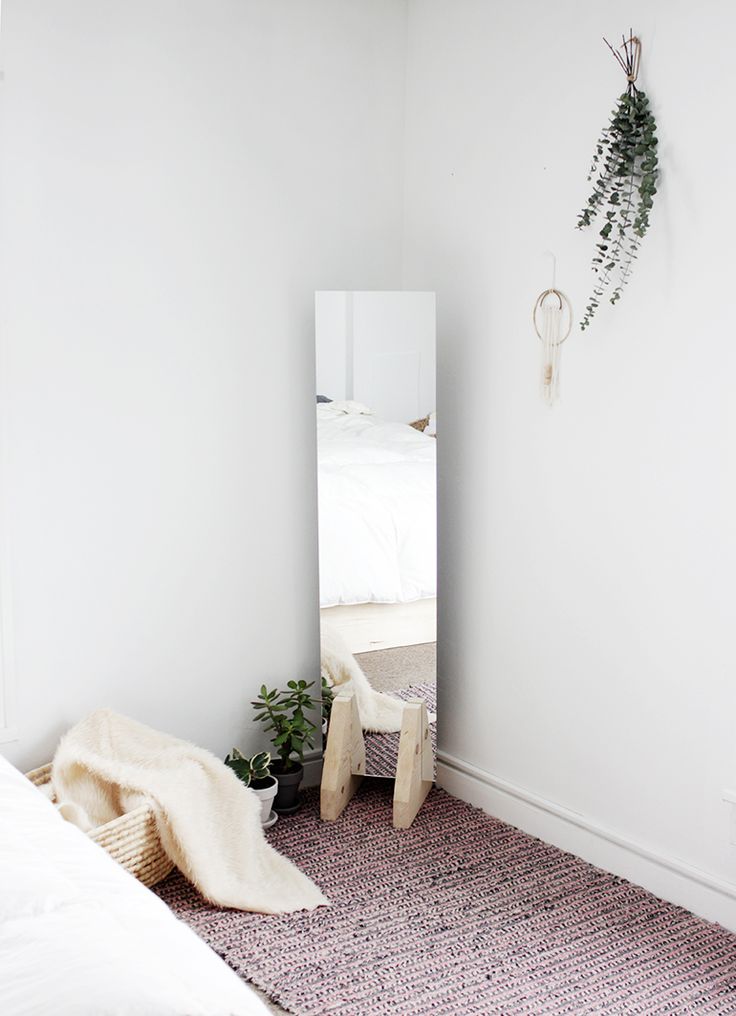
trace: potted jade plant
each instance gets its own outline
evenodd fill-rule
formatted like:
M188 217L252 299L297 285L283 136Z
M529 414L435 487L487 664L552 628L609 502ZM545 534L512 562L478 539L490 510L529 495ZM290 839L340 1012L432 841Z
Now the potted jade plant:
M298 789L304 773L303 760L305 750L314 746L314 736L317 728L305 714L318 706L309 694L314 682L288 681L286 690L270 689L263 685L257 698L252 703L256 710L256 720L263 723L266 731L271 732L271 742L278 757L271 765L271 772L278 780L278 790L273 807L278 814L291 814L299 809Z
M254 755L250 758L244 757L237 748L233 748L232 753L226 756L225 763L245 785L255 792L261 804L261 826L268 827L274 824L276 817L272 811L272 805L278 789L277 779L271 773L271 755L267 752L261 752Z

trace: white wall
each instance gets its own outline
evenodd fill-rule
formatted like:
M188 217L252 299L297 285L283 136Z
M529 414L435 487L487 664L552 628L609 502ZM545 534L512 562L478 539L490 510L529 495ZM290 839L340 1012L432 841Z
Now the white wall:
M736 785L736 640L734 636L736 541L735 411L736 343L731 305L736 198L732 182L736 142L719 110L736 85L731 49L736 13L724 3L636 2L609 9L568 0L493 4L480 0L414 0L410 2L404 286L437 289L440 446L440 681L441 749L480 779L445 778L533 829L613 864L589 844L589 829L680 866L736 894L736 847L729 842L729 808L720 801L722 788ZM643 40L642 79L658 118L662 176L649 233L629 289L615 309L606 305L587 333L573 332L563 351L561 404L549 412L538 395L539 345L530 325L535 296L551 283L549 248L557 255L557 281L580 313L590 290L594 233L574 231L593 145L625 81L600 37L614 38L631 25ZM704 899L682 892L683 901L719 917ZM573 822L553 832L555 809Z
M317 292L315 300L316 391L335 400L351 399L369 406L375 414L385 420L412 422L434 411L436 403L436 311L434 293L385 291Z
M312 308L313 289L391 288L399 282L401 182L405 156L404 286L438 291L440 451L440 643L442 748L494 795L496 810L524 824L595 858L602 832L726 894L736 892L736 857L721 789L736 784L734 597L734 340L731 310L734 138L720 109L736 83L730 48L736 17L724 3L640 0L605 14L599 4L410 0L405 147L402 157L405 4L394 0L68 1L4 0L0 154L0 374L4 452L2 488L11 539L20 740L3 748L22 767L47 759L58 734L85 711L103 702L220 751L253 737L248 701L260 682L317 673L317 607ZM592 235L574 233L592 145L623 82L599 36L615 36L631 24L644 40L643 81L659 118L663 175L651 228L629 292L563 351L563 403L550 413L538 400L538 345L529 325L533 300L550 283L549 248L558 256L558 282L580 310L589 291ZM602 863L636 875L625 859L597 854ZM683 890L683 902L722 917Z
M390 0L126 0L5 0L3 6L0 159L0 336L5 453L2 480L10 541L20 739L2 750L21 767L48 760L58 735L90 708L106 704L219 751L254 740L249 701L261 683L318 675L318 623L313 314L313 290L395 287L399 281L405 6Z

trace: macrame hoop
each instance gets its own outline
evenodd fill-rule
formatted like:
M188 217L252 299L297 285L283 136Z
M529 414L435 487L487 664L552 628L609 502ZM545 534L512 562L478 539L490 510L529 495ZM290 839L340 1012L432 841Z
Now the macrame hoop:
M572 327L572 312L571 305L567 297L560 291L554 288L550 288L542 292L537 299L533 312L533 320L535 331L540 341L544 341L543 336L540 330L538 319L538 315L543 306L545 299L549 296L553 296L558 300L560 311L566 311L568 320L567 330L555 345L560 345L565 341L570 334Z
M561 347L571 332L572 324L572 311L570 303L563 293L553 287L540 293L534 306L533 315L534 328L541 343L541 366L540 389L543 400L550 407L559 400L561 360Z

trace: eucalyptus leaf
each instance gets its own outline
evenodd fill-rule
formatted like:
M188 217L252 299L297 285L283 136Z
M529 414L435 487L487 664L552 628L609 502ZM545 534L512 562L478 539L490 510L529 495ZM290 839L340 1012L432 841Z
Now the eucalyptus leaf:
M640 241L649 227L649 214L652 209L658 175L656 124L647 96L632 81L627 92L621 95L596 145L589 179L593 181L593 188L578 219L577 228L589 227L601 208L606 208L604 224L598 235L606 243L596 242L596 253L592 258L591 267L600 279L587 305L580 325L583 330L588 327L599 305L597 297L602 297L616 273L618 281L610 297L610 303L618 302L629 279Z

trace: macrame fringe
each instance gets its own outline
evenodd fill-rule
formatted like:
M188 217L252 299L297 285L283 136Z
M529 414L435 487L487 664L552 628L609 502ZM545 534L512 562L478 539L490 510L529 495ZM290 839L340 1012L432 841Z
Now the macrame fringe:
M563 312L561 307L551 304L543 304L541 308L542 313L541 332L542 367L541 376L541 391L543 399L547 405L552 406L559 398L559 385L561 361L562 325Z

